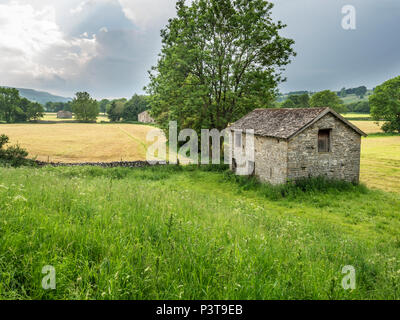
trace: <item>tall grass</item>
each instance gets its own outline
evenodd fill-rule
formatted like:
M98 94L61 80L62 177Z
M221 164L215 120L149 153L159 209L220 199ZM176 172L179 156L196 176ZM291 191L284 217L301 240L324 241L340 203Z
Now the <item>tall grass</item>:
M372 299L398 299L400 295L400 256L399 217L400 199L398 195L368 190L363 187L316 180L279 188L257 184L254 180L237 179L225 172L225 167L171 167L141 169L61 168L27 169L0 169L0 298L5 299ZM345 264L356 267L357 289L346 291L341 287L342 268ZM57 290L45 290L41 288L42 268L48 264L56 268Z

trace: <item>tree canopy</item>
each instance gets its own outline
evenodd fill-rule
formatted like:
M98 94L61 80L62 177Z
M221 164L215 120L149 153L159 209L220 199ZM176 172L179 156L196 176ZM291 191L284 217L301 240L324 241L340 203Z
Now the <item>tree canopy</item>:
M117 122L121 120L123 115L124 110L127 99L123 98L121 99L117 99L110 102L107 106L107 114L109 119L113 122Z
M85 122L91 122L96 121L97 117L99 113L99 106L96 100L92 99L89 94L90 93L84 92L78 92L72 102L72 109L74 113L77 120Z
M191 128L199 131L202 128L210 128L223 129L255 108L266 107L273 103L277 92L277 84L285 80L282 75L283 69L295 54L292 48L294 41L280 36L279 32L286 26L281 22L273 22L271 15L273 4L263 0L195 0L187 6L184 0L178 0L177 5L177 17L169 20L167 27L161 31L162 41L162 49L159 61L150 73L150 83L146 89L151 97L151 114L165 130L169 121L176 120L180 128Z
M336 93L329 90L326 90L313 94L310 100L310 106L313 107L329 107L337 112L342 112L346 111L346 107L344 105L342 100L338 97Z
M360 102L351 103L347 105L346 106L348 110L348 111L352 112L361 113L370 113L370 105L368 101L358 101Z
M282 107L285 108L309 108L310 106L310 98L308 93L303 93L305 94L297 95L289 95L289 97L282 103Z
M148 97L135 94L125 105L123 110L122 117L124 121L138 121L138 115L149 108Z
M369 100L371 108L371 114L374 120L378 121L383 120L387 122L381 128L386 132L400 132L400 76L392 79L385 82L381 85L375 88L374 94L369 97Z
M21 122L32 120L37 120L42 117L43 117L44 109L42 105L36 102L32 102L25 98L21 98L17 89L0 87L0 120L4 120L8 123Z
M49 112L68 111L72 112L72 102L47 102L45 105L46 110Z

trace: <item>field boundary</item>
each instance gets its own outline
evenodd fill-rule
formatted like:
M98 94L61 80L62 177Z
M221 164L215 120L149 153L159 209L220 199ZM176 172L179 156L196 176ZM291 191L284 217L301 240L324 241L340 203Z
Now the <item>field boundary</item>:
M121 167L134 168L138 168L154 166L164 166L169 165L165 162L159 161L141 161L119 162L96 162L74 163L49 162L37 161L33 162L40 167L50 166L55 167L79 167L90 166L95 167L112 168Z

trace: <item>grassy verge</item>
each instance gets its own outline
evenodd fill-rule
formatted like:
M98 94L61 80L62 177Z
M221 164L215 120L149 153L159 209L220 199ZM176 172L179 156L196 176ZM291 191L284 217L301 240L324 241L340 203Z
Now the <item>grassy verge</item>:
M251 180L236 178L222 168L158 167L143 169L107 169L87 168L0 169L0 298L5 299L279 299L400 299L400 243L399 194L376 191L348 184L329 184L316 180L298 187L290 186L280 189L260 185ZM346 291L341 287L342 269L347 264L356 268L357 290ZM42 269L47 264L56 268L57 289L52 291L41 289Z

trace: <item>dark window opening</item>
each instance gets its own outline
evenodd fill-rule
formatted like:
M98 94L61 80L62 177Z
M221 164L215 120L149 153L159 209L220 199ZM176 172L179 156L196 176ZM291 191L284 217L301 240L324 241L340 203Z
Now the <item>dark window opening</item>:
M325 130L320 130L318 134L318 151L321 152L330 152L331 147L331 130L329 129L323 129Z

